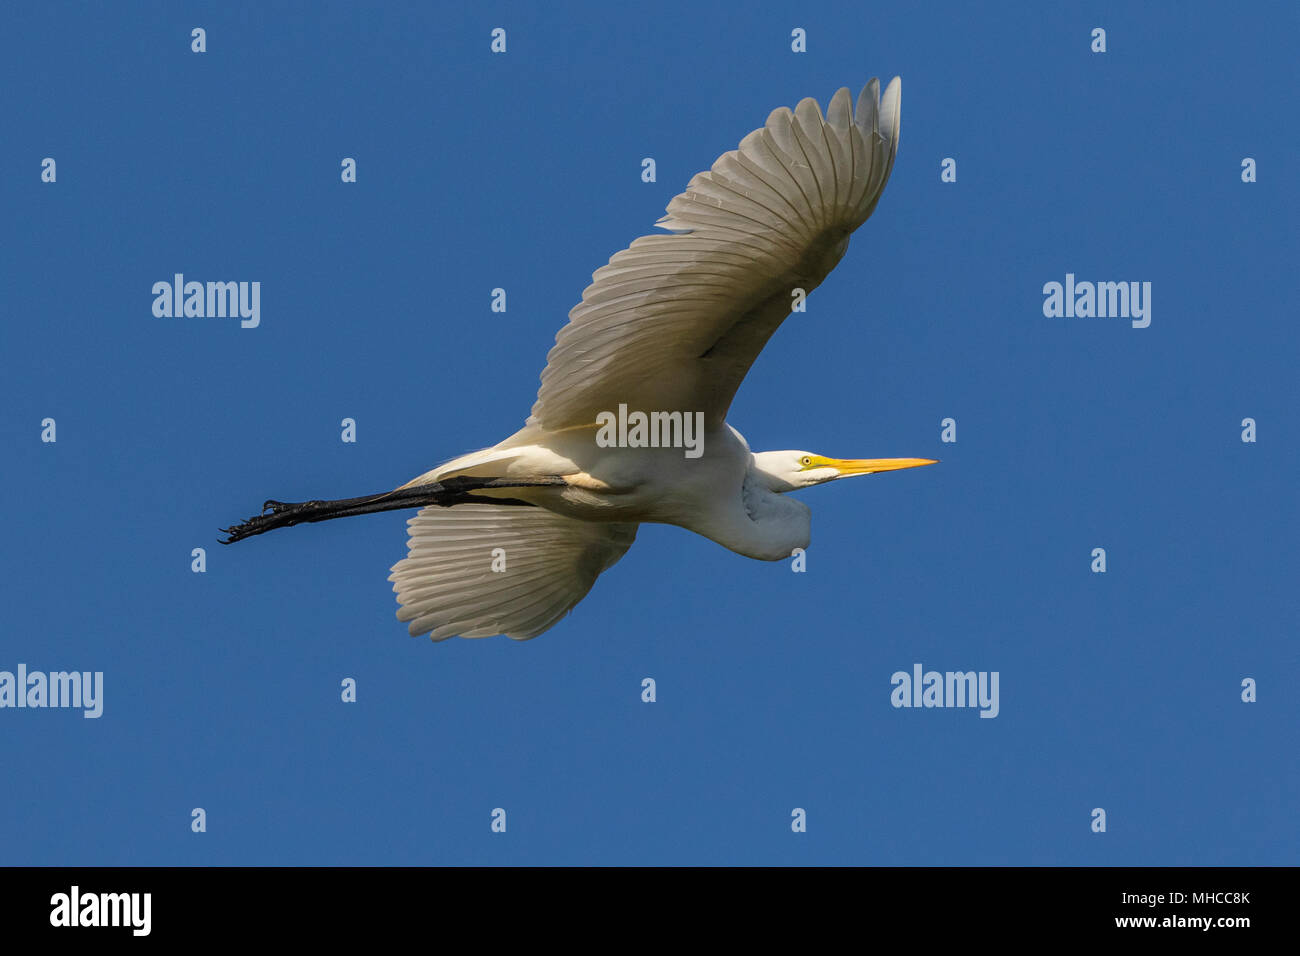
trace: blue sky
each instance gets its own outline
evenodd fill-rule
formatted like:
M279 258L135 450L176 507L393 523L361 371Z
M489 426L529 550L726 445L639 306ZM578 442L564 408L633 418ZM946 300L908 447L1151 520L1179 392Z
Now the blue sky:
M642 7L406 6L163 4L102 7L53 3L8 10L0 46L7 129L3 147L5 498L0 669L103 671L105 713L0 708L0 862L23 864L1294 864L1297 859L1297 382L1294 6L753 4L743 15L681 2ZM395 617L387 569L405 554L404 512L299 527L222 549L216 533L263 502L379 492L520 427L549 345L596 268L650 227L686 181L783 105L902 75L902 144L886 195L836 271L769 343L729 414L755 449L804 448L836 457L940 457L942 465L803 492L814 513L807 573L742 558L679 529L651 525L568 619L533 642L410 639ZM261 324L153 317L151 285L180 271L193 279L261 281ZM891 707L891 674L924 668L999 672L1000 713ZM1079 279L1152 282L1152 322L1043 316L1043 283ZM358 182L339 182L342 157L357 159ZM507 288L508 312L489 311L492 288ZM487 49L496 26L508 30L504 56ZM790 52L792 28L807 30L808 53ZM207 29L207 53L189 51L193 27ZM339 441L342 418L356 419L358 442ZM1090 52L1092 28L1107 29L1107 52ZM40 182L42 158L57 160L57 182ZM1256 159L1258 182L1241 182L1242 158ZM194 547L207 548L207 572L190 571ZM944 157L957 160L957 182L939 181ZM945 417L957 420L957 443L939 441ZM507 809L507 833L490 832L495 807ZM657 182L640 181L644 156L657 160ZM190 832L194 807L207 811L207 833ZM642 678L656 679L657 702L640 701ZM1106 548L1107 573L1090 572L1095 547ZM1242 679L1257 681L1258 702L1241 702ZM791 832L794 807L807 810L807 833ZM346 677L357 680L357 703L339 700ZM44 418L56 419L57 443L40 441ZM1244 417L1257 421L1257 442L1241 442Z

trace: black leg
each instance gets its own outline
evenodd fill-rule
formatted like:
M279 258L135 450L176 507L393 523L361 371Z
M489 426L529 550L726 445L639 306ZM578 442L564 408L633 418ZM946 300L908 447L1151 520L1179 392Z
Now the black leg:
M565 485L564 478L555 477L518 479L455 477L443 482L437 482L375 495L335 500L315 500L291 503L268 500L263 507L263 513L249 518L237 525L221 529L228 537L219 543L228 544L278 528L364 514L437 505L445 507L472 502L502 505L529 506L529 502L517 499L476 497L470 492L482 489Z

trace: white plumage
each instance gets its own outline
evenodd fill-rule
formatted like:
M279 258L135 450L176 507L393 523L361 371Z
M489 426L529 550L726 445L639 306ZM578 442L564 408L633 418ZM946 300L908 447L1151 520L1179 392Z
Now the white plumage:
M568 487L499 491L541 507L426 507L410 524L410 556L394 566L391 578L411 634L532 637L553 625L632 544L638 521L659 521L687 527L747 556L776 561L809 544L810 510L779 493L804 485L781 480L782 469L814 477L796 461L807 453L767 453L770 475L724 418L738 386L766 342L791 310L795 288L811 293L845 254L849 236L874 210L891 170L898 146L900 81L895 77L881 99L874 79L861 91L854 116L848 89L836 92L824 117L813 98L772 112L766 122L689 183L657 224L671 234L640 237L596 272L550 352L536 403L524 429L491 449L454 460L416 479L406 487L459 475L506 477L564 476ZM597 415L621 404L634 408L703 411L707 425L702 461L688 461L675 449L597 449L591 435ZM521 556L504 574L488 571L490 545ZM810 484L845 476L828 464Z
M881 98L875 78L862 91L854 108L847 88L833 95L824 118L814 99L772 112L765 123L696 177L669 203L660 234L641 237L599 269L550 349L537 399L523 429L496 446L454 459L384 495L331 502L268 503L272 511L231 530L233 540L294 523L427 504L409 523L409 555L394 566L390 579L411 635L531 638L554 625L629 548L641 522L667 523L690 529L750 558L779 561L810 542L810 510L784 493L839 478L930 464L928 459L835 459L800 451L752 453L743 437L724 420L736 390L771 335L790 312L798 289L810 294L844 256L850 236L876 209L899 147L900 81L895 77ZM702 427L702 455L687 458L680 447L611 447L601 440L601 416L621 407L647 412L680 413Z
M775 329L791 311L793 288L811 292L843 257L850 236L873 212L892 168L899 138L901 83L895 77L880 100L877 80L869 82L858 97L855 120L847 88L834 94L824 119L815 100L805 97L794 110L776 108L766 122L689 183L686 191L672 199L657 225L676 234L640 237L596 273L550 351L530 420L551 431L592 422L595 414L622 402L639 409L702 409L711 422L720 424L743 377Z
M637 524L575 521L542 508L470 503L447 508L427 507L409 522L409 556L397 565L392 576L401 606L397 619L410 622L411 634L430 632L434 641L457 635L473 638L503 633L524 640L546 631L586 595L600 573L621 558L635 540Z

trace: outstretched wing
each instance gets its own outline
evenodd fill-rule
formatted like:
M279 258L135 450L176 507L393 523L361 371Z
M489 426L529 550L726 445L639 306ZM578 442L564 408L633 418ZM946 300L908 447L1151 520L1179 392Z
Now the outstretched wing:
M395 565L390 576L400 606L396 617L408 623L412 637L429 632L434 641L454 636L479 637L501 634L520 640L534 637L553 626L589 592L599 574L618 561L634 541L637 523L593 523L567 518L538 507L470 503L449 507L429 506L409 520L408 556Z
M872 214L891 171L899 139L901 81L895 77L880 99L878 80L872 79L861 92L853 115L848 89L836 92L824 117L813 98L772 112L765 124L691 180L685 192L672 199L658 224L674 234L640 237L598 271L556 338L529 421L550 430L593 423L600 411L614 411L621 402L638 411L702 411L710 424L720 423L749 367L792 307L795 288L809 292L821 282L846 252L849 235Z

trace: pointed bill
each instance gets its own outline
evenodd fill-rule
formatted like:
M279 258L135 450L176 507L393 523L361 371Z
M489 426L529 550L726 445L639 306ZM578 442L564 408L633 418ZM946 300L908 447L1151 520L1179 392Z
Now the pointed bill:
M842 476L850 476L905 469L938 463L937 460L914 458L889 458L885 459L830 459L829 464L840 472Z

